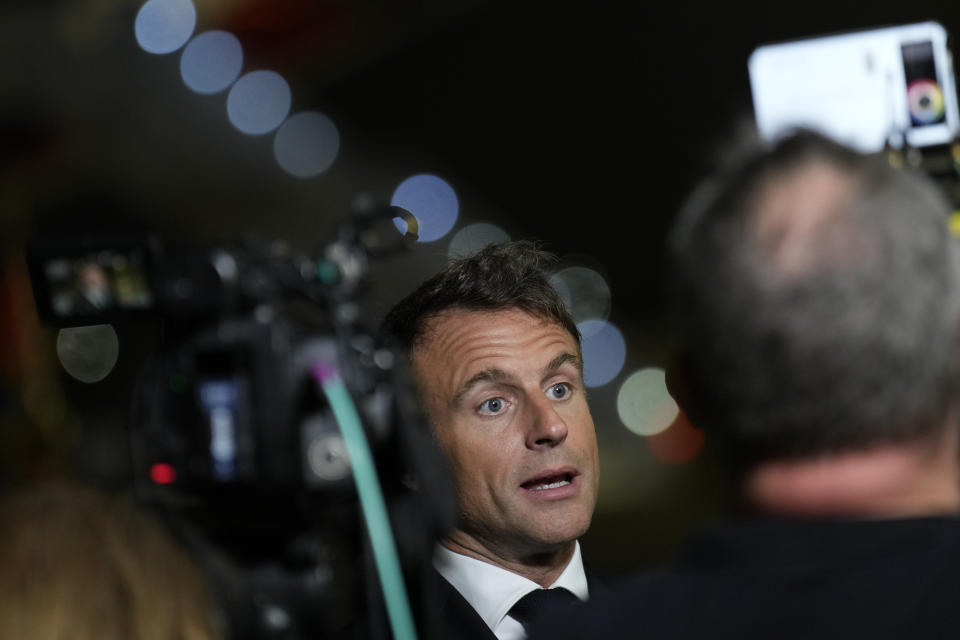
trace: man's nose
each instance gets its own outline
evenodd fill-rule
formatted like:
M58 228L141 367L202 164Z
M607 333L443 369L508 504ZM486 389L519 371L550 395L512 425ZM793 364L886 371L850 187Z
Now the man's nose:
M550 448L558 445L564 441L567 436L568 431L566 423L556 409L555 405L545 395L529 403L528 408L530 415L528 419L528 427L526 437L526 446L531 449Z

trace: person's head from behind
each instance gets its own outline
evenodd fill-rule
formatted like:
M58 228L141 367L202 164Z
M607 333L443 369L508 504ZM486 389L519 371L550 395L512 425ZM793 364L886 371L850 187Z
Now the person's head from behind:
M948 205L929 180L891 167L879 156L863 156L812 133L799 133L741 162L726 174L702 185L681 214L671 237L680 342L680 384L695 421L719 438L742 469L770 460L802 460L938 439L948 426L957 389L958 265L948 229Z
M521 241L489 246L473 255L456 260L391 309L383 325L407 354L419 393L436 438L450 464L457 491L460 523L447 542L456 550L511 566L569 553L576 538L585 532L591 519L598 488L598 454L593 422L586 402L579 333L561 298L550 284L545 270L551 258L531 243Z
M17 491L0 500L0 637L27 640L212 640L220 636L211 597L200 574L187 555L157 523L125 501L77 487L55 486Z

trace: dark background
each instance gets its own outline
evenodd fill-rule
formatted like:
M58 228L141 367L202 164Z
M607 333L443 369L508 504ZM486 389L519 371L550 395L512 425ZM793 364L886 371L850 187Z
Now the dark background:
M37 226L91 231L118 222L209 243L251 234L314 251L325 245L360 193L383 202L402 179L415 173L436 173L455 186L462 206L458 227L477 221L495 222L516 237L538 237L555 253L588 261L605 273L613 291L613 319L628 338L628 360L621 377L592 395L604 466L603 489L588 552L595 565L617 573L664 559L692 527L718 513L720 501L709 454L680 465L664 464L618 422L614 404L618 382L638 367L663 364L663 242L675 210L722 145L750 124L751 111L746 59L758 44L839 31L934 19L956 33L960 16L948 3L835 1L722 3L504 2L496 1L196 0L199 32L216 28L232 31L245 47L244 71L265 67L280 72L292 86L293 110L320 109L341 131L341 152L332 170L306 181L285 175L273 162L269 136L242 136L224 118L225 93L205 97L191 93L179 79L179 53L156 57L139 49L132 23L141 3L101 0L4 3L0 8L0 217L7 284L3 339L7 345L4 408L23 405L22 422L38 422L35 405L58 406L73 429L54 445L90 473L123 478L122 421L132 379L149 344L121 336L121 363L105 382L90 386L64 379L53 366L34 363L47 357L56 333L33 325L18 259L23 237ZM374 265L364 308L374 318L444 261L448 238ZM16 435L17 453L53 446L48 435Z

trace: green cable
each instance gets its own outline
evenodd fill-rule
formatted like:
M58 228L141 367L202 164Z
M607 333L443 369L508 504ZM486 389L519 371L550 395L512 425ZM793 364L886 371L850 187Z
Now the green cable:
M365 519L379 576L394 640L417 640L411 612L387 512L374 465L361 422L349 393L333 368L325 364L318 364L313 369L314 377L320 384L343 436L355 481L363 515Z

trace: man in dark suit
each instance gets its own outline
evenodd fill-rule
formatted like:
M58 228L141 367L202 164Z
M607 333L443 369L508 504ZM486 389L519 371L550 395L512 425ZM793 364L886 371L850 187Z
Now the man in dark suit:
M724 174L702 185L679 217L670 244L676 275L678 357L667 381L694 424L703 428L722 453L741 505L738 520L708 529L693 540L675 567L635 578L607 600L551 621L531 635L535 638L935 638L956 636L956 608L960 598L960 492L957 445L958 333L960 326L960 255L948 229L949 206L929 179L893 168L881 157L865 157L812 133L800 133L727 167Z
M579 331L544 271L550 257L526 241L489 246L472 256L454 261L394 307L385 320L385 328L407 352L415 382L436 439L450 465L458 502L459 525L439 544L433 563L438 573L431 610L442 638L525 638L526 610L534 598L587 599L590 591L577 540L589 527L597 495L599 467L595 429L586 399Z

